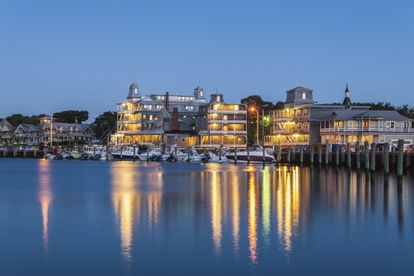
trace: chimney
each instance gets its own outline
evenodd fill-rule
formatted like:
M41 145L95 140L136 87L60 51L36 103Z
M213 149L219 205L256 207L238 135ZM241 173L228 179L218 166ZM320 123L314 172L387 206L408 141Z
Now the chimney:
M173 108L172 121L173 119L172 124L172 130L174 131L178 131L179 129L179 125L178 118L179 120L178 108L176 107Z
M165 99L165 108L168 113L169 111L169 92L166 92Z

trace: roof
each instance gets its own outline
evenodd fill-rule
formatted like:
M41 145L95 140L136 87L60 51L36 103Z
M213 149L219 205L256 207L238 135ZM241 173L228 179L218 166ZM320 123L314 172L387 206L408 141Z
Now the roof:
M298 86L294 88L287 91L287 93L297 91L310 92L314 91L313 90L306 88L302 86Z
M16 128L5 119L4 119L0 121L0 131L4 132L9 131L14 131L15 129Z
M16 129L21 129L25 132L38 132L42 130L43 129L39 126L28 124L21 124L15 129L18 130Z
M392 121L402 121L413 120L400 114L396 111L384 110L355 110L349 109L351 110L340 110L332 112L330 116L326 119L337 120L347 120L356 119L373 118Z

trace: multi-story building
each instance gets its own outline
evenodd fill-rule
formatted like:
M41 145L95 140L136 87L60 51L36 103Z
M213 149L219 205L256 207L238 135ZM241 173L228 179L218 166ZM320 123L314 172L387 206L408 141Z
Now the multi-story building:
M46 144L52 139L53 143L77 143L75 142L87 143L92 141L94 133L89 124L71 123L63 123L52 121L51 123L51 117L48 116L40 118L40 125L42 129L42 142Z
M195 119L199 111L199 107L207 103L204 94L203 88L199 87L195 88L192 95L171 94L167 92L164 94L153 94L146 96L141 96L138 85L134 83L129 86L129 93L126 101L117 104L117 133L110 138L116 144L139 144L147 143L160 144L162 143L169 144L173 142L177 144L188 145L195 144L196 140Z
M309 89L300 86L286 92L286 99L283 109L275 110L271 113L271 135L265 136L265 145L270 146L277 145L284 146L307 145L316 144L321 142L320 127L320 121L323 120L334 111L344 111L351 108L348 86L345 91L345 96L343 104L318 104L313 99L313 91ZM359 110L367 110L369 107L361 106L353 106L352 109Z
M197 126L199 137L199 146L206 148L216 148L220 146L228 148L245 148L247 144L247 106L243 104L230 104L224 103L223 94L212 94L211 97L210 103L200 108L199 117L197 122Z
M399 139L403 139L406 145L413 145L414 137L414 120L401 115L397 111L377 110L358 110L346 109L348 110L333 111L320 122L321 143L327 142L339 144L345 144L347 143L354 144L358 142L362 143L366 141L370 143L384 143L397 144Z
M14 137L14 132L16 128L5 119L4 119L0 121L0 146L5 146L10 145L13 143Z

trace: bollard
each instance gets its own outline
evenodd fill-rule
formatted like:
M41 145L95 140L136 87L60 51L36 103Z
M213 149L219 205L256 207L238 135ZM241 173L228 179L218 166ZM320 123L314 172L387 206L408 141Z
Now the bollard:
M370 165L371 171L375 171L376 167L376 143L372 143L371 146L371 160Z
M136 148L137 147L133 146L133 160L135 163L136 159Z
M320 144L318 147L318 164L321 165L322 163L322 147Z
M303 165L304 157L304 148L302 147L300 147L300 165L302 166Z
M337 145L335 151L335 165L338 166L339 166L340 162L339 164L340 160L340 149L339 145Z
M403 174L403 164L404 146L404 140L400 139L398 141L398 150L397 167L397 174L398 176L402 176Z
M356 168L359 169L360 169L361 165L361 161L360 148L360 144L358 141L356 144Z
M347 167L350 169L352 166L352 156L350 143L347 143Z
M313 165L314 161L314 148L312 144L310 147L310 164Z
M369 145L368 141L365 141L364 144L364 158L365 170L369 170L370 169L369 162Z
M389 173L389 143L385 143L384 146L383 152L384 168L384 173L387 174Z
M249 166L250 162L250 154L249 147L246 148L247 152L247 163Z
M325 165L328 166L329 164L329 142L327 139L325 146Z

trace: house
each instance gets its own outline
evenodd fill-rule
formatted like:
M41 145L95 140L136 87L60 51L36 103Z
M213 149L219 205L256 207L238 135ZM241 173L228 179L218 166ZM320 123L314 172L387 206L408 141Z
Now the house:
M11 145L13 144L13 140L14 138L13 134L16 128L5 119L4 119L0 121L0 146L4 146Z
M15 130L13 134L14 138L14 143L15 145L24 146L36 146L40 144L42 142L43 138L43 131L42 127L34 125L28 124L20 124Z

